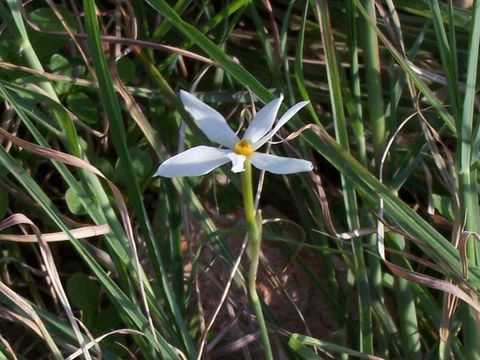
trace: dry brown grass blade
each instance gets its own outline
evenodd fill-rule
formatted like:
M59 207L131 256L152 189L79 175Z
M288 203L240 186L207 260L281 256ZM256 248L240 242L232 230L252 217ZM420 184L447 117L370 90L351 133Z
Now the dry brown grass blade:
M256 332L251 334L247 334L234 341L216 348L215 350L209 352L209 355L214 358L227 358L233 355L237 351L248 346L251 343L259 338L259 334L260 333Z
M157 141L158 137L158 132L153 128L141 109L133 97L126 89L123 85L116 72L114 73L113 82L115 87L124 101L131 117L142 131L144 133L152 148L156 153L159 158L163 158L161 156L167 152L164 148L162 144Z
M406 270L390 262L386 259L384 241L385 228L383 222L383 200L380 198L380 209L378 217L379 218L377 230L379 240L377 244L379 253L385 265L396 275L410 281L451 294L467 303L478 312L480 313L480 303L473 298L459 287L447 281L435 278L415 272ZM390 148L397 135L402 129L418 112L415 112L405 119L400 125L395 133L390 140L383 155L382 162L380 170L379 178L381 182L383 178L383 165ZM288 137L276 143L280 143L285 141L289 141L297 137L303 132L308 129L310 129L317 134L322 130L316 124L308 124L295 132L291 133Z
M417 98L416 106L418 114L421 120L420 123L429 147L432 156L439 171L445 187L448 189L457 202L459 195L456 186L457 183L453 163L453 157L450 150L448 148L442 141L440 135L433 126L431 126L423 114L424 110L420 109L419 98Z
M110 229L108 225L104 223L104 225L87 226L85 227L69 230L72 236L78 239L83 239L103 235L109 233ZM6 234L0 234L0 240L27 243L33 243L38 241L36 235L28 235ZM47 242L56 242L65 241L69 240L69 236L62 232L56 232L52 233L43 233L43 240Z
M17 360L17 357L13 350L11 346L5 338L4 339L0 333L0 342L5 350L7 351L7 355L9 360Z
M58 8L52 0L45 0L55 14L58 19L69 36L75 45L82 59L85 66L89 69L89 73L94 75L95 73L91 67L88 57L79 43L75 37L73 31L68 25L62 14Z
M28 151L47 159L61 162L72 166L90 171L105 180L113 193L122 221L123 226L133 255L135 260L135 264L139 265L138 253L128 210L122 194L116 185L105 177L102 172L92 165L83 160L71 155L55 150L47 148L28 142L13 135L4 129L0 127L0 135L6 138L16 145ZM141 267L136 267L138 280L141 285L143 306L154 336L157 336L153 326L153 321L151 317L145 293L143 290L143 281ZM42 239L41 243L46 244Z
M120 44L128 46L137 46L143 48L148 48L165 52L174 53L211 65L215 63L211 60L194 52L171 46L141 40L105 35L100 35L100 40L105 43L112 44ZM19 0L19 10L25 22L33 29L40 33L50 35L63 37L67 36L73 38L83 40L87 40L87 34L83 33L64 32L52 31L43 31L32 19L28 17L23 4Z
M30 323L24 323L28 326L41 337L42 337L49 346L53 353L61 354L58 348L45 327L42 321L35 311L32 306L19 295L12 290L6 285L0 281L0 293L21 309L27 316L35 325L34 326ZM7 314L7 312L0 311L3 314ZM13 315L10 312L9 315Z
M458 246L459 253L461 261L462 271L463 276L466 280L468 277L468 263L467 250L466 248L468 239L469 239L471 235L475 240L480 241L480 235L476 233L468 231L462 231L459 237Z
M321 177L317 173L312 171L309 174L311 181L315 184L316 190L315 194L320 204L324 218L325 225L329 233L336 236L337 238L342 239L342 234L337 233L330 214L328 201L322 182ZM267 144L279 144L287 142L293 140L299 136L305 131L309 129L316 133L321 129L315 124L307 124L296 131L291 133L286 137L278 141L271 141ZM363 230L355 230L355 232L361 231Z
M455 285L450 282L443 280L431 277L430 276L411 271L408 271L392 263L387 260L382 258L386 266L396 275L407 280L412 281L418 284L422 285L448 293L462 300L472 307L476 311L480 314L480 306L479 302L474 299L468 294L456 285Z
M59 81L71 83L77 86L89 87L93 87L98 88L98 83L94 80L88 80L81 78L68 76L32 69L28 67L23 66L2 61L0 61L0 68L16 70L34 75L43 78L54 81ZM144 96L150 96L155 92L151 89L136 87L134 88L130 87L126 87L130 92L134 92L137 94L141 94ZM21 83L21 78L17 80Z
M199 344L199 348L196 360L199 360L203 358L202 356L207 342L207 338L214 323L218 316L227 297L235 276L240 266L241 261L245 252L248 238L248 236L245 236L242 242L241 247L231 271L228 278L227 282L224 286L224 291L223 291L218 304L207 325L205 330L200 339Z
M281 140L277 141L270 141L267 143L274 144L279 144L290 141L296 138L301 135L304 131L309 130L309 129L315 133L318 133L321 129L318 125L312 124L307 124L296 131L291 133L285 138Z
M92 340L88 343L86 344L86 348L89 349L94 346L95 346L110 335L119 334L123 334L136 335L143 336L145 335L141 332L136 330L128 329L121 329L113 331L107 333ZM81 352L81 348L68 356L65 360L73 360L80 356L82 354Z
M105 180L106 180L114 195L121 213L127 233L127 235L132 234L133 239L133 233L126 205L123 199L123 197L119 189L100 172L97 168L83 160L71 155L62 152L37 145L19 138L11 134L3 128L0 128L0 135L6 138L18 146L41 157L90 171Z
M32 330L38 337L43 337L42 331L36 322L31 318L27 316L24 316L4 306L0 306L0 317L6 320L17 324L21 324Z
M317 192L316 190L315 194L320 204L322 211L326 228L333 235L339 238L340 234L336 230L332 220L331 215L329 210L329 206L327 198L326 193L322 184L321 177L317 174L311 171L310 176L316 187Z
M46 91L42 87L37 85L33 83L28 83L27 86L38 94L43 96L51 100L53 104L48 104L62 109L71 119L76 125L85 130L89 133L97 137L103 138L105 134L93 129L87 125L82 121L71 111L66 107L55 99ZM65 134L58 132L58 137L63 137Z
M451 241L453 245L459 249L460 260L462 269L463 278L467 280L468 274L468 262L466 254L466 241L470 235L463 233L464 223L461 217L460 204L460 197L458 192L456 174L453 163L453 156L448 148L441 139L440 135L435 128L430 125L420 109L419 98L417 98L415 105L418 111L423 132L426 139L433 159L439 171L445 186L452 196L453 202L455 219L451 235ZM441 320L439 330L440 341L447 344L449 340L451 326L458 303L458 298L454 295L450 293L445 293L442 305ZM447 279L448 284L453 282L449 279Z
M436 278L413 271L406 270L403 268L387 260L385 250L384 240L385 232L383 213L383 199L380 198L377 227L377 238L378 236L377 247L381 259L393 274L407 280L415 282L415 283L439 290L445 293L450 294L462 300L471 306L478 313L480 313L480 303L457 285L454 285L452 282ZM379 169L379 181L383 182L383 171L386 158L395 139L403 128L412 118L418 114L421 116L421 111L417 111L405 119L399 126L388 142L382 157ZM450 183L450 179L446 178L447 184ZM455 188L448 187L450 190L454 190ZM447 174L449 169L444 169Z
M451 331L450 329L453 317L458 304L458 298L451 294L447 293L444 296L444 300L442 306L441 318L439 332L440 341L445 344L448 344Z
M268 12L271 25L275 56L276 66L280 67L282 59L281 48L281 44L280 33L275 17L275 12L270 1L271 0L263 0L263 3Z
M112 69L111 73L114 86L115 86L124 100L132 117L148 139L157 139L156 132L151 126L141 109L130 94L126 90L121 81L116 70L117 69ZM135 266L137 270L139 279L140 292L144 306L144 310L154 337L156 340L156 334L148 303L145 292L144 284L141 280L141 275L140 271L141 267L137 250L132 235L132 241L131 245L134 258ZM159 150L157 144L153 140L151 144L153 148Z
M85 348L85 344L84 339L74 315L60 279L53 257L47 242L42 239L42 235L39 229L29 218L22 214L17 213L12 215L0 223L0 231L8 227L16 225L29 225L36 237L40 248L40 252L45 266L51 280L51 283L62 305L77 338L77 340L82 350L83 354L87 360L91 360L91 356Z

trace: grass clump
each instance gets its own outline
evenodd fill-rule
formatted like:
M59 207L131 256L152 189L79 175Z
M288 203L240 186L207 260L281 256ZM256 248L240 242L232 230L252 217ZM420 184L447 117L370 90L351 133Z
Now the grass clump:
M477 293L480 280L478 233L478 175L479 139L477 85L480 5L438 1L381 3L370 1L204 1L200 2L151 0L130 2L20 2L0 1L0 96L1 100L0 193L1 232L0 351L5 358L166 358L265 358L268 335L274 358L480 358ZM285 97L279 117L298 101L310 101L273 139L282 143L265 151L277 155L310 160L315 170L288 177L253 171L255 207L261 210L262 246L256 287L249 283L248 264L243 258L247 225L243 219L240 178L226 165L203 177L153 178L156 166L177 153L210 142L197 126L177 94L184 88L223 114L231 128L243 132L258 109L281 95ZM259 298L254 310L247 298L256 288Z

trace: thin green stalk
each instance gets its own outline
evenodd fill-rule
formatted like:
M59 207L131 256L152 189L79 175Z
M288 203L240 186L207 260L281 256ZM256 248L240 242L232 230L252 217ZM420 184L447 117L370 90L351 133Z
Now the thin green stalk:
M288 32L290 28L291 24L292 11L293 11L295 3L291 2L288 7L283 18L280 34L280 50L282 61L282 65L283 75L286 91L286 97L287 103L294 103L295 97L292 85L292 80L288 58L287 44L289 40L288 36Z
M309 2L305 2L304 11L303 11L301 27L298 35L295 55L294 72L298 90L303 100L310 100L310 97L307 88L303 73L303 62L304 40L305 35L306 21L308 13L308 8ZM319 119L315 110L311 102L306 106L312 118L318 126L323 126Z
M448 83L447 87L453 114L456 119L458 117L460 106L460 95L458 83L458 78L455 60L455 55L456 47L452 47L447 38L447 34L445 30L443 17L438 0L430 0L429 5L432 12L432 17L438 45L443 67L446 77ZM454 41L454 38L449 39ZM453 25L449 24L451 28Z
M276 58L274 49L267 35L267 31L262 19L256 7L256 2L251 2L249 7L251 16L257 30L257 34L258 38L262 45L264 52L264 57L268 65L268 67L272 75L272 83L274 87L282 87L281 85L283 77L280 70L279 65Z
M337 333L340 338L345 331L339 329L345 329L345 307L342 294L338 290L338 282L331 254L322 252L320 256L322 264L323 272L327 285L321 285L317 284L317 287L329 302L334 312L336 325L338 329ZM305 2L302 14L302 20L300 29L297 35L294 69L294 76L297 84L297 88L303 99L310 100L310 95L307 89L307 85L303 73L303 54L305 39L305 33L309 6L310 2ZM322 212L316 200L313 201L313 205L316 209L312 220L304 201L301 197L293 197L301 218L305 229L311 229L324 226L317 221L322 217ZM324 237L313 234L309 234L312 242L323 247L328 247L328 240ZM322 126L315 109L310 102L307 108L313 120L317 125ZM312 280L314 276L308 267L303 265L300 260L299 264Z
M394 281L395 298L398 309L400 327L403 349L406 358L411 359L422 359L421 349L420 336L418 327L417 312L412 284L408 280L395 276ZM388 132L393 135L399 125L398 116L398 106L402 92L407 83L410 94L413 104L416 93L412 82L407 80L403 72L396 70L392 63L389 68L391 78L390 101L387 107L387 113L386 117L389 119ZM400 251L407 252L405 238L398 234L387 234L388 241ZM401 255L392 255L392 259L397 263L404 268L411 268L406 258ZM392 164L397 164L398 156L398 150L395 143L393 143L390 152L390 160ZM400 30L400 24L398 19L399 41L403 42ZM393 190L391 192L398 196ZM393 13L395 8L391 8Z
M365 136L364 135L365 131L362 118L361 91L359 69L358 51L359 49L357 41L357 14L354 2L350 0L346 0L347 34L348 34L347 41L349 54L350 64L351 90L353 100L355 108L355 116L352 117L352 130L355 136L357 156L360 162L365 166L367 163L367 157Z
M256 288L256 280L260 256L261 240L261 223L255 213L252 180L252 174L251 165L248 159L245 162L245 171L241 173L241 184L249 241L247 251L250 261L248 276L248 288L251 302L255 312L265 353L266 359L273 360L273 356L261 304Z
M414 294L412 284L407 280L395 276L394 281L396 303L398 307L398 317L403 343L403 348L406 358L411 359L422 359L421 349L420 336L418 326L417 313ZM398 112L398 94L393 87L391 94L391 101L389 105L392 112L390 119L392 132L398 124L395 114ZM387 239L398 251L405 252L407 251L405 238L398 234L387 234ZM408 261L403 255L392 255L392 260L404 268L410 268ZM398 153L393 145L391 152L391 158L390 160L392 164L397 164ZM393 81L394 86L400 85L401 79L397 82ZM396 192L392 190L393 194L399 196ZM399 86L398 90L403 87Z
M466 220L465 230L469 230L476 231L478 228L477 224L478 214L478 203L476 187L476 178L473 178L471 169L472 159L476 154L473 152L472 135L473 130L475 92L480 35L480 13L480 4L475 1L475 9L473 13L472 26L470 32L470 37L468 67L466 81L466 89L461 123L457 126L459 134L458 139L458 147L460 151L458 153L457 162L459 169L459 184L462 215L462 222ZM474 251L473 242L470 242L469 251ZM468 255L471 260L475 261L475 257L473 253Z
M380 66L379 49L377 35L375 31L369 24L367 20L363 19L363 24L362 29L364 42L363 46L365 66L365 80L367 86L369 117L371 123L372 139L376 166L378 166L385 147L386 138L385 125L383 97L380 74ZM375 0L364 0L362 2L368 14L368 18L374 23L376 23L375 4Z
M151 40L154 41L158 41L162 40L164 36L168 33L172 26L172 22L163 21L157 28L154 32ZM186 9L190 3L192 1L190 0L180 0L174 5L173 9L179 14L182 14Z
M479 210L478 206L477 177L477 171L471 168L472 160L476 160L472 140L473 140L475 95L480 38L480 3L475 0L472 12L472 18L469 39L469 46L467 67L466 88L461 123L457 125L458 137L457 147L459 150L457 154L458 179L459 183L460 197L461 218L457 220L465 224L465 231L479 232L480 228L478 224ZM472 309L469 309L470 316L465 316L463 334L465 355L469 359L480 359L480 342L476 320L476 314L474 314ZM478 261L475 247L474 240L470 239L467 245L467 257L474 264L478 265Z
M344 150L349 151L349 146L343 100L343 94L340 79L338 60L336 55L331 23L327 3L325 0L317 0L315 4L315 8L321 31L322 40L325 49L327 73L329 90L331 98L336 138ZM371 304L367 274L361 240L356 239L352 241L352 248L354 264L354 269L358 292L358 297L360 326L359 341L361 351L371 354L373 353L373 342L371 308ZM344 202L348 226L350 231L360 228L360 223L358 215L358 210L356 194L352 183L345 177L341 175L342 187L345 193ZM339 339L342 345L346 343L346 339Z
M404 279L395 276L394 281L396 303L398 307L398 313L404 353L407 359L422 359L421 349L420 336L418 327L417 314L413 289L410 282ZM396 234L388 234L388 238L401 251L406 251L405 246L405 240L403 236ZM404 268L410 268L406 259L400 255L396 255L391 257Z
M366 11L365 17L361 21L361 30L363 34L363 52L365 67L365 79L367 87L368 109L368 115L371 126L373 149L374 164L376 169L379 166L385 146L386 140L383 94L382 90L380 73L381 69L380 65L378 39L375 30L369 22L376 23L375 4L375 0L363 0L362 2ZM381 261L375 256L369 256L369 278L372 288L377 293L379 301L383 302ZM373 236L368 237L370 245L376 246L377 238ZM371 223L374 221L369 215L366 223Z
M175 187L171 182L167 181L165 184L167 194L169 221L169 252L170 257L169 259L171 268L173 293L176 297L179 309L185 318L185 298L183 289L184 285L183 260L181 246L182 239L181 232L181 221L182 223L179 196L175 191Z

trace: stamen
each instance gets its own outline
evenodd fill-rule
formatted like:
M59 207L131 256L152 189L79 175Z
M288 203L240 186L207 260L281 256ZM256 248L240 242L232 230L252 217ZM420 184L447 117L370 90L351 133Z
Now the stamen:
M249 157L253 152L253 148L245 139L241 139L237 144L236 143L233 149L235 153Z

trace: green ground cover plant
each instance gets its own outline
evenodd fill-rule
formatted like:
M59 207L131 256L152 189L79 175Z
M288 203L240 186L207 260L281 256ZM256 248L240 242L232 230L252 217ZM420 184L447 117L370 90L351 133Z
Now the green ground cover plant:
M480 35L479 3L429 0L188 1L139 0L123 1L34 1L0 0L0 357L7 359L222 359L350 359L480 359L479 318L480 255L478 177L480 149L479 100L476 94ZM194 167L175 174L162 172L160 165L189 149L206 147L223 158L203 172ZM219 112L233 132L224 144L233 154L226 160L227 149L219 147L214 126L205 130L186 98L191 96ZM253 154L262 138L249 126L257 113L272 117L261 129L262 136L273 130L260 152L300 160L285 163L262 162Z

